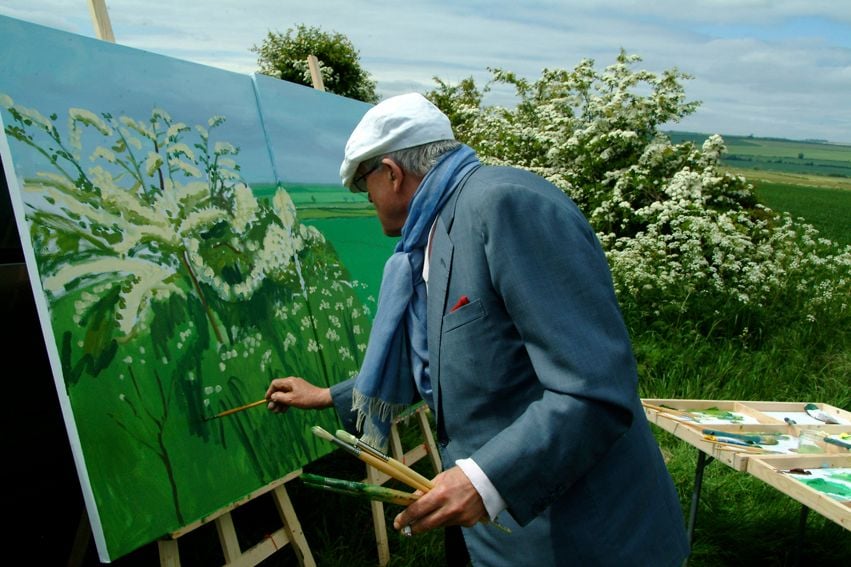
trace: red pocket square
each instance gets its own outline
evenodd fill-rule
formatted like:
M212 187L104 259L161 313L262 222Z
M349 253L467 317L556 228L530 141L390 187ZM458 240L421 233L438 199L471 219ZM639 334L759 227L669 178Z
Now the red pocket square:
M469 299L466 295L462 295L459 299L455 305L454 305L450 311L450 313L455 311L467 304L469 303Z

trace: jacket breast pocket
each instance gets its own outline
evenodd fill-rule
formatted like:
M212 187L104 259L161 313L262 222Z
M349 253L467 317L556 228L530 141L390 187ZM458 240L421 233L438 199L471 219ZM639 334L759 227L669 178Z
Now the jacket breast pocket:
M485 314L485 312L481 299L477 299L444 316L443 327L443 332L447 333L455 329L482 318Z

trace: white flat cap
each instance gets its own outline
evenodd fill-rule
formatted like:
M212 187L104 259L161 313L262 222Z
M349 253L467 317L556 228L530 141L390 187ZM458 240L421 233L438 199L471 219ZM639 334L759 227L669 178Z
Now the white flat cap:
M343 185L350 188L358 165L365 160L399 150L441 140L453 140L454 136L448 117L422 95L418 93L409 93L385 99L367 111L353 131L347 142L343 161L340 168L340 176Z

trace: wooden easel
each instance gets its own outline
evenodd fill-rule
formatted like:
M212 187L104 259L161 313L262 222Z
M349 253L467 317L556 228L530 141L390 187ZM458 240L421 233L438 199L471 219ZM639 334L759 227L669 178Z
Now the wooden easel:
M310 71L313 88L325 92L324 82L322 77L318 59L315 55L311 54L307 56L308 66Z
M429 412L428 406L421 402L392 423L390 434L390 453L396 459L407 465L412 465L428 455L436 474L442 470L442 465L428 418ZM379 565L384 566L389 562L390 557L384 506L382 502L372 501L371 507L379 561ZM413 418L416 419L424 441L405 453L401 442L398 425ZM391 477L371 466L366 465L366 483L384 485Z
M99 39L115 43L115 40L107 8L104 0L89 0L88 5L94 28Z
M178 542L179 538L208 523L215 522L224 560L223 565L230 567L244 567L255 566L286 546L291 545L301 566L306 567L316 567L315 562L286 489L286 483L300 476L303 470L299 469L198 521L184 527L157 542L161 567L180 567L180 562ZM239 543L231 512L248 502L268 493L271 495L284 525L248 549L243 551ZM79 567L82 563L91 535L91 530L87 515L84 508L68 563L68 567Z
M242 499L218 511L212 515L171 534L169 538L158 540L161 567L179 567L178 538L206 523L214 520L221 545L224 558L224 566L255 566L288 544L292 546L300 565L307 567L315 567L316 564L306 540L286 489L285 484L302 474L300 469L248 495ZM266 493L271 493L283 523L282 527L245 551L241 550L231 514L232 510Z

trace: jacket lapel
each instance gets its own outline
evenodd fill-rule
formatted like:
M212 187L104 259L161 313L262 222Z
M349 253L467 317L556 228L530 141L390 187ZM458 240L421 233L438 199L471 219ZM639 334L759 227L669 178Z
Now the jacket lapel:
M433 391L436 423L440 432L440 420L439 415L441 410L440 395L440 359L443 318L447 308L449 281L451 276L454 247L449 233L454 219L457 198L461 191L463 185L457 189L438 215L434 229L429 266L427 317L429 358L429 372Z
M453 252L454 248L442 219L439 217L436 222L432 243L429 273L427 310L429 361L429 373L433 391L434 400L435 418L439 424L440 400L440 345L442 332L443 316L446 308L448 284L451 271Z

